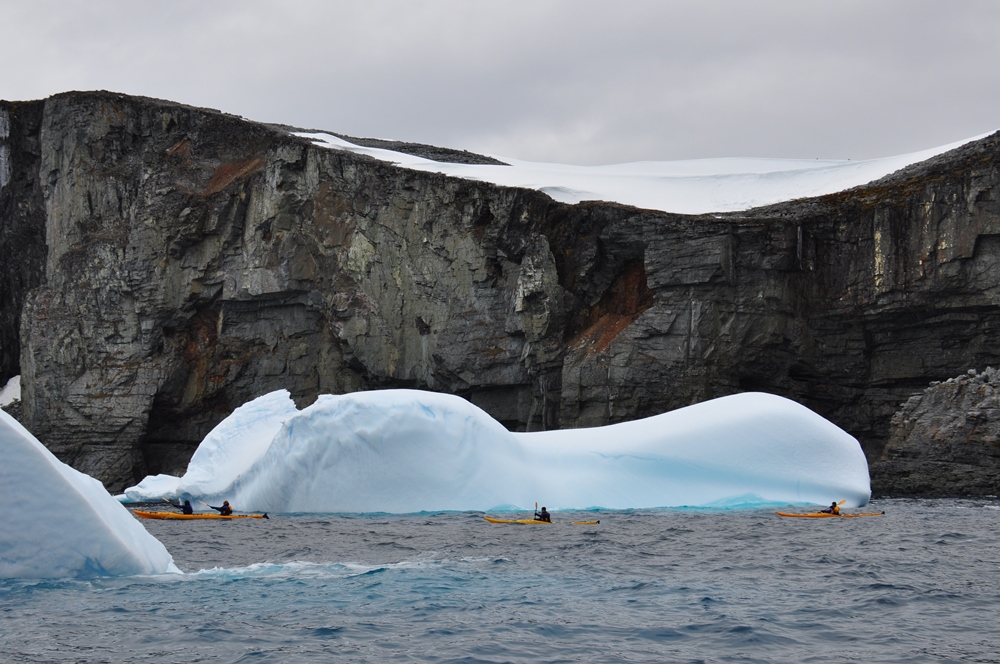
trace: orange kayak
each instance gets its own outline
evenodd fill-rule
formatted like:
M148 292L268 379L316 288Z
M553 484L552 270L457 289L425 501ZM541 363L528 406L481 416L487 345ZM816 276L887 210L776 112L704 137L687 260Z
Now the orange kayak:
M135 515L145 519L178 520L224 519L237 519L250 518L263 519L270 518L265 514L240 514L224 515L212 513L207 513L185 514L172 512L133 510Z
M516 524L546 524L551 525L551 522L533 519L501 519L483 516L485 520L491 523ZM578 521L570 522L571 525L596 525L600 523L599 519L594 521Z
M885 515L883 510L882 512L862 513L846 513L834 514L822 512L808 513L796 513L776 512L777 515L783 517L806 518L845 518L868 517Z

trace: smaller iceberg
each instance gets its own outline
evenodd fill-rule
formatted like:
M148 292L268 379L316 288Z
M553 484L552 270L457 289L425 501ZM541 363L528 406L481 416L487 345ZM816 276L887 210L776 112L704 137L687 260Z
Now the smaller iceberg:
M389 390L320 396L315 403L299 412L283 389L245 404L213 430L197 450L184 477L150 476L124 493L128 501L158 500L163 496L213 502L229 500L237 510L285 513L464 511L531 505L537 500L554 509L607 508L611 509L762 504L823 504L842 499L848 507L864 506L870 497L868 466L857 439L798 403L769 394L747 393L721 398L641 420L602 427L514 434L468 401L452 395L411 390Z
M82 578L102 576L179 573L169 553L97 480L62 463L19 423L6 413L0 410L0 501L4 506L3 526L0 530L0 578Z

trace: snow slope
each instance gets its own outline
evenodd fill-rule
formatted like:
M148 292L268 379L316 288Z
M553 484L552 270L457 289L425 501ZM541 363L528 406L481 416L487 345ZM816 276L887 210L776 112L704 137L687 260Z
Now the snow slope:
M4 506L3 526L0 530L0 578L55 578L168 573L179 573L169 553L98 481L63 464L12 417L0 410L0 501Z
M739 211L790 200L833 193L873 181L909 165L923 161L989 135L983 135L936 148L894 157L861 161L734 158L662 162L651 161L591 167L521 161L493 155L510 166L443 163L388 150L359 146L327 133L298 132L300 136L326 147L368 155L413 170L442 173L450 176L542 191L558 201L572 203L588 200L610 201L643 208L686 214Z
M596 428L513 434L478 408L457 396L411 390L387 390L321 396L313 405L289 417L286 411L274 408L275 394L248 403L219 426L236 431L248 420L264 421L268 410L282 426L264 452L258 440L245 445L236 437L225 437L231 452L193 458L186 475L167 487L163 477L152 491L142 483L125 491L128 501L157 500L162 495L214 502L228 499L237 510L279 512L380 512L403 513L444 510L488 510L512 506L529 507L539 500L551 508L642 508L668 506L720 506L771 503L825 504L846 498L846 506L862 506L871 497L867 464L857 440L803 406L778 396L759 393L733 395L637 421ZM227 460L240 457L241 473L234 473ZM214 479L229 478L227 487ZM207 439L221 440L213 431Z
M0 406L5 406L15 401L20 400L21 394L20 375L10 378L4 387L0 391Z

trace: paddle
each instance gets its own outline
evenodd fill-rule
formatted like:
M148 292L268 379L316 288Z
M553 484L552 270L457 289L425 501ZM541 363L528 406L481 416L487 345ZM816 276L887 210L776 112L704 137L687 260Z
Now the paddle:
M843 499L836 503L837 509L835 512L833 505L821 511L825 513L829 513L832 515L836 516L840 515L839 507L845 503L847 499Z
M178 500L178 504L174 504L171 500L161 497L161 498L167 502L173 507L180 509L183 514L192 514L193 512L189 501L185 501L182 504L179 498Z
M542 508L543 512L540 514L538 511L538 503L536 500L535 507L535 511L534 516L535 520L541 521L547 523L552 523L551 516L547 511L545 507Z
M217 509L213 507L204 502L199 499L200 500L197 501L208 507L212 509ZM269 516L265 512L262 516L263 519L268 519L269 521Z

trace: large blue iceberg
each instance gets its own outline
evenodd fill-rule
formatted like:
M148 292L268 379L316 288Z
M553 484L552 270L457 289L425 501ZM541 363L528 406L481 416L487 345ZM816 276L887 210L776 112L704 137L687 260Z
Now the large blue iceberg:
M5 412L0 411L0 502L4 507L3 525L0 529L0 578L63 578L119 575L179 573L169 553L98 481L63 464L22 426Z
M467 400L450 395L410 390L384 390L322 397L299 412L286 391L271 393L242 406L212 431L196 452L184 477L154 476L125 491L128 501L159 500L162 496L195 498L207 502L229 500L237 509L285 513L376 512L403 513L445 510L486 510L543 503L556 509L747 505L752 504L824 504L841 499L848 508L864 505L870 498L868 467L858 441L835 425L795 402L764 393L745 393L717 399L641 420L596 428L513 434Z

